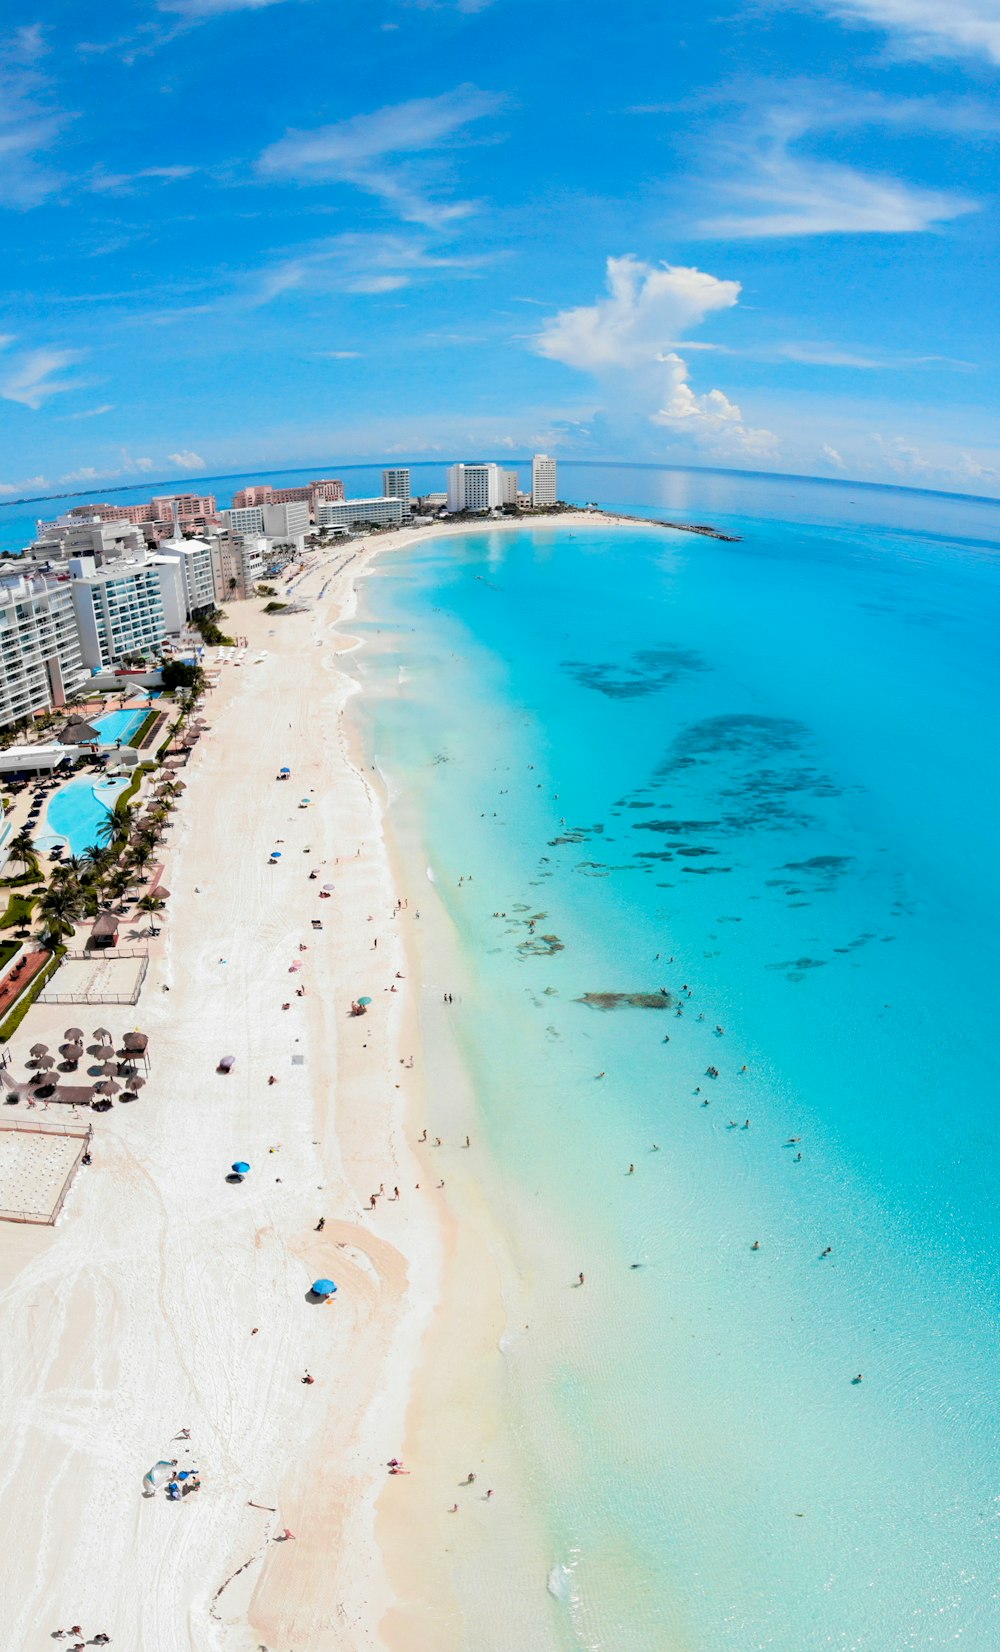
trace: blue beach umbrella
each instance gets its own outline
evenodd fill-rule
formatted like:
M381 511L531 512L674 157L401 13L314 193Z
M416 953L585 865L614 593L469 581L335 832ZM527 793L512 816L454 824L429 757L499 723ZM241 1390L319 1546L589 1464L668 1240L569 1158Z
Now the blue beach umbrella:
M242 1175L250 1173L251 1167L246 1161L238 1161L232 1164L231 1168L234 1173Z
M372 999L368 996L362 996L356 1001L362 1006L366 1007L372 1003Z
M336 1293L337 1287L335 1283L331 1280L326 1278L315 1280L311 1288L314 1295L327 1298Z
M272 850L270 858L273 860L277 860L281 858L281 852L276 850Z
M291 771L289 767L285 766L280 769L279 773L283 775L290 775Z

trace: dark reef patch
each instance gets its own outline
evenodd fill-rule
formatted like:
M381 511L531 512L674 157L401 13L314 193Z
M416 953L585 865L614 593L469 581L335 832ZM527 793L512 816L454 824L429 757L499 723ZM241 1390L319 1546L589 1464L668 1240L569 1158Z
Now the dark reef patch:
M672 1007L674 1000L668 992L663 991L654 993L588 992L577 998L577 1002L605 1011L628 1007L655 1010L664 1010Z
M564 661L560 667L581 686L592 689L612 699L630 699L658 692L707 669L705 661L695 651L670 647L635 651L628 660L620 663L604 662Z

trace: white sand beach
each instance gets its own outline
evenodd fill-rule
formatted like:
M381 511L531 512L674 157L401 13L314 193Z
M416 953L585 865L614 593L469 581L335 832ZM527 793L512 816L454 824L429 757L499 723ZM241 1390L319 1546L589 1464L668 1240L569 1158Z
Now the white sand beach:
M224 664L204 710L211 728L194 752L162 854L170 905L137 1006L35 1004L11 1044L17 1076L36 1040L58 1046L68 1025L149 1033L150 1078L138 1101L94 1117L93 1165L79 1170L56 1227L0 1224L0 1381L5 1395L6 1437L0 1473L0 1591L10 1652L48 1646L52 1631L78 1623L126 1648L313 1652L380 1647L445 1649L466 1644L449 1585L456 1475L483 1460L495 1406L503 1265L489 1213L459 1227L436 1186L456 1148L415 1148L422 1121L413 891L398 887L382 830L382 804L343 712L355 688L336 652L353 641L332 627L352 611L354 581L378 553L429 535L426 529L326 551L293 589L309 611L268 617L258 601L231 605L229 625L249 646ZM142 1496L142 1477L154 1462L173 1459L201 1475L201 1489L177 1504ZM469 1512L460 1535L472 1555L488 1553L479 1510ZM328 1307L307 1300L313 1278L332 1277L339 1293ZM231 1162L246 1158L253 1170L241 1185L226 1183ZM373 999L365 1018L347 1013L360 993ZM391 1457L403 1458L408 1475L388 1476ZM215 1071L221 1055L236 1056L230 1075ZM471 1154L455 1172L472 1184ZM4 1117L29 1117L22 1101Z

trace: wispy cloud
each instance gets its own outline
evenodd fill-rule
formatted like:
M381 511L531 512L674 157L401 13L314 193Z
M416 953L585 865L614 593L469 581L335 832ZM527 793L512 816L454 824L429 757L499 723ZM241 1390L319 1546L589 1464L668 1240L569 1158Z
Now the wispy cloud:
M68 367L74 366L81 358L81 351L42 348L30 351L16 359L10 370L0 378L0 396L37 411L51 396L78 388L80 381L59 376Z
M292 131L263 151L257 166L261 176L307 184L347 182L381 199L405 221L439 229L475 210L471 201L442 199L442 163L438 152L449 149L457 135L474 122L496 112L504 101L497 95L465 84L437 97L413 100L310 131ZM401 161L402 156L420 156L420 161Z
M843 21L884 30L909 54L922 58L945 56L985 57L1000 64L1000 11L995 0L811 0L814 6Z
M105 415L115 410L115 404L102 404L95 407L59 417L64 421L75 421L84 420Z
M205 460L196 452L192 450L182 450L167 455L170 463L185 471L201 470L205 468Z
M252 280L249 302L263 305L291 292L340 292L375 295L391 293L414 284L449 278L470 278L488 261L487 256L448 254L434 251L423 238L402 233L385 235L349 233L315 244L268 267Z
M41 158L72 118L68 112L52 108L47 100L47 83L38 65L46 50L44 35L40 25L31 25L0 41L0 205L22 209L32 208L54 192L61 183L60 176L45 165Z
M753 136L746 128L737 139L719 145L713 188L718 198L734 202L734 210L703 218L696 228L704 236L729 239L792 237L835 234L894 234L922 232L978 209L976 201L948 190L930 189L793 150L792 144L806 129L801 121L774 118Z
M87 182L87 188L95 193L128 191L145 181L171 182L185 179L193 175L197 169L192 166L175 165L171 166L151 166L126 174L110 174L99 172L92 175Z
M203 19L241 10L259 10L281 2L278 0L159 0L159 10L192 19Z
M717 387L698 394L691 385L688 364L669 346L671 341L712 314L730 309L738 303L741 285L694 268L665 265L656 267L630 256L607 259L607 295L593 304L562 311L551 319L533 341L537 353L591 373L600 381L612 418L627 419L638 411L648 422L714 452L773 457L777 444L772 432L746 425L740 407Z

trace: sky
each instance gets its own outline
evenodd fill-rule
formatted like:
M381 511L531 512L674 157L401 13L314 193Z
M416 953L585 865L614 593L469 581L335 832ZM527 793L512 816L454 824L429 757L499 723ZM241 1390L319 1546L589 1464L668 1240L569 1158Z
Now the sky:
M261 466L494 457L542 449L568 457L741 467L1000 495L998 146L1000 142L1000 0L284 0L49 0L4 12L0 78L0 497Z

